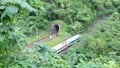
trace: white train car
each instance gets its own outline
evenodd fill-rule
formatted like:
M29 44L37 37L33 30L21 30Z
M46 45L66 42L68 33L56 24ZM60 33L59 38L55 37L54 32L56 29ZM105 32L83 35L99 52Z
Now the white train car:
M80 41L81 35L79 34L76 35L70 38L59 44L51 48L54 50L58 53L59 53L67 48L77 42Z

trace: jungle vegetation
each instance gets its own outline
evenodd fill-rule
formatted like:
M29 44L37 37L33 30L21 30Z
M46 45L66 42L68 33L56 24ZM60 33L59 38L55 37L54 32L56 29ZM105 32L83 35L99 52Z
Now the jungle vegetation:
M118 0L0 0L0 68L119 68L120 66L120 1ZM62 34L66 33L72 35L78 34L78 33L82 34L82 36L81 41L77 43L70 48L65 51L65 53L61 54L56 54L56 53L52 51L51 47L47 45L44 43L36 43L36 45L30 48L26 46L28 41L27 38L30 37L35 36L42 33L43 32L48 32L50 27L49 27L53 21L57 21L57 20L65 22L66 26L65 25L66 28L61 30L63 30ZM101 17L102 15L103 19L97 20L97 19ZM90 28L91 25L95 25L91 27Z

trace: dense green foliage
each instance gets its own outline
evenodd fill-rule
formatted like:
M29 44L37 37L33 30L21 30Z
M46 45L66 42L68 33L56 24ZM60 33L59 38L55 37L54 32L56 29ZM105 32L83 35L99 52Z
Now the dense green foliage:
M120 22L120 1L118 0L40 0L0 0L0 68L119 68L120 66L120 25L119 20ZM47 45L43 44L35 44L38 45L30 48L23 45L26 45L26 37L34 36L41 33L41 30L49 30L48 24L49 25L51 25L51 21L55 21L53 20L60 20L64 21L67 27L67 30L62 29L62 31L65 31L71 34L81 33L85 32L88 34L83 34L80 42L75 47L71 48L64 53L66 54L59 55L54 53ZM86 32L86 31L89 26L90 25L94 23L93 21L97 19L100 15L104 15L105 14L111 14L111 16L102 21L95 25L91 31Z
M87 63L89 67L89 64L93 66L92 68L93 68L95 64L95 67L106 68L119 68L120 60L120 41L119 43L120 39L119 40L120 36L120 22L119 24L120 19L114 19L115 16L117 16L113 14L110 18L107 19L102 21L96 25L94 29L93 30L92 29L90 33L82 35L82 37L81 41L77 47L76 45L76 48L72 50L71 50L72 48L69 50L72 51L74 52L69 52L68 50L68 53L67 53L69 56L65 55L63 55L64 58L69 61L75 61L69 65L72 65L74 68L74 66L78 66L78 67L79 68L79 66L82 66L85 64L85 67ZM68 59L71 53L76 56L70 56L72 57L76 59ZM83 59L81 60L80 58L82 57ZM85 63L82 65L81 64L81 63Z
M61 20L65 21L68 26L67 32L69 32L71 34L81 33L85 31L88 26L88 25L93 24L91 23L101 15L104 14L110 14L115 11L113 10L118 10L119 12L119 4L115 3L119 1L115 0L115 1L110 0L100 1L94 0L88 1L90 0L74 0L76 1L70 0L60 0L62 1L56 0L49 0L51 1L46 0L42 2L38 2L38 3L35 8L39 10L38 11L37 13L35 12L33 12L29 15L33 15L31 16L27 16L30 14L27 14L22 16L20 15L18 19L19 24L18 25L24 29L21 29L23 32L24 33L30 36L30 35L34 35L38 34L41 29L45 29L44 30L48 28L47 24L48 25L50 25L50 21L57 20ZM33 7L35 6L32 3ZM38 5L39 3L39 7Z
M74 0L76 1L71 0L67 1L69 0L64 0L58 1L60 0L55 0L54 4L50 5L50 9L48 8L50 10L47 10L48 12L49 14L49 16L47 14L48 19L53 20L55 20L57 17L57 19L61 19L65 21L69 26L68 25L68 30L66 30L72 34L83 32L89 24L91 24L92 21L96 19L99 15L103 14L107 14L112 13L115 9L112 1L111 0L103 1L91 0L93 1L85 0ZM109 1L110 4L104 5ZM80 30L78 31L76 33L76 30ZM51 13L49 13L49 12L53 12ZM48 17L50 16L50 18Z
M16 24L16 20L15 22L17 12L18 14L28 10L31 11L37 11L29 5L26 1L22 0L18 1L14 0L13 1L9 0L3 0L1 1L0 2L0 59L1 63L0 61L0 66L3 65L3 67L6 67L12 64L13 60L17 57L13 57L16 55L14 53L18 52L20 50L20 46L23 46L25 42L24 37L24 36L19 30L19 28Z

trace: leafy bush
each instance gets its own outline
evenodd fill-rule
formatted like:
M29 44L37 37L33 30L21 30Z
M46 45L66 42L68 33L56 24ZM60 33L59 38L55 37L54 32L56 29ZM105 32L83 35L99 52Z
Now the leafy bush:
M2 0L0 6L0 18L1 16L0 23L0 67L5 68L16 68L46 68L72 68L70 67L77 68L91 68L95 67L104 68L119 68L120 66L120 48L119 43L120 45L120 38L119 40L120 34L120 25L119 20L120 22L119 11L120 1L118 0L101 0L103 1L93 0L89 1L89 0L50 0L51 1L45 0L47 3L42 2L37 0L32 0L28 1L20 0L21 1L16 0L10 1L12 0ZM96 28L91 31L91 33L84 35L82 35L81 41L78 46L74 49L74 48L68 50L67 53L60 56L51 51L50 47L46 47L46 45L42 44L36 44L38 45L32 48L26 48L22 45L25 45L25 35L22 34L31 35L35 35L41 29L47 29L48 27L49 21L52 21L57 19L61 19L65 21L67 23L63 26L67 26L65 25L68 24L68 30L66 30L72 34L79 33L80 33L89 25L91 24L94 19L100 15L105 13L113 13L110 18L107 19L103 21L95 27ZM28 16L30 12L34 12L36 16ZM35 12L37 8L38 10L39 11ZM21 13L25 13L22 16ZM33 6L34 8L30 7ZM66 29L65 27L63 30Z
M67 50L65 54L60 56L69 63L71 67L82 68L94 68L92 67L98 68L96 67L105 68L119 68L120 64L119 66L120 60L119 58L120 56L119 52L120 54L119 46L120 42L119 44L119 36L120 32L119 25L120 25L119 20L120 20L118 15L117 14L117 18L114 19L115 16L116 18L116 13L118 12L116 12L112 14L109 18L102 21L101 22L103 23L98 23L91 32L87 32L90 34L83 34L80 42L77 43L79 44Z
M69 32L71 34L81 33L82 31L82 27L81 23L77 22L74 23L76 24L72 24L67 27L67 32ZM79 31L78 32L78 30L79 30Z

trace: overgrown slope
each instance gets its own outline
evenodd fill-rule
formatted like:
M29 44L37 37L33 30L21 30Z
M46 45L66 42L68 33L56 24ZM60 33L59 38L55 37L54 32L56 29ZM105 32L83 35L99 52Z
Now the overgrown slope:
M108 18L104 20L103 20L95 26L92 31L85 34L82 34L82 36L81 40L77 45L77 46L70 48L64 56L63 54L63 58L69 62L69 61L73 61L70 65L74 67L74 66L78 68L80 67L81 68L87 67L88 68L91 66L93 68L93 67L108 68L118 68L120 67L119 63L120 65L120 25L119 21L120 21L119 15L117 18L116 13L113 14Z
M40 0L0 0L0 52L0 68L119 68L120 66L120 22L119 24L120 18L120 1L118 0ZM70 48L66 53L61 56L60 56L52 51L49 47L42 43L43 44L35 44L37 45L31 48L28 48L28 50L25 50L26 46L24 46L26 41L25 40L26 37L34 36L42 32L40 31L42 30L47 31L48 27L49 24L50 26L50 22L56 20L63 20L67 25L67 29L66 29L70 34L83 33L87 26L89 26L100 14L111 14L113 15L109 18L103 21L99 24L92 30L90 34L83 34L81 40L81 42L77 44L78 46L74 48ZM33 49L34 50L32 53L29 49Z

